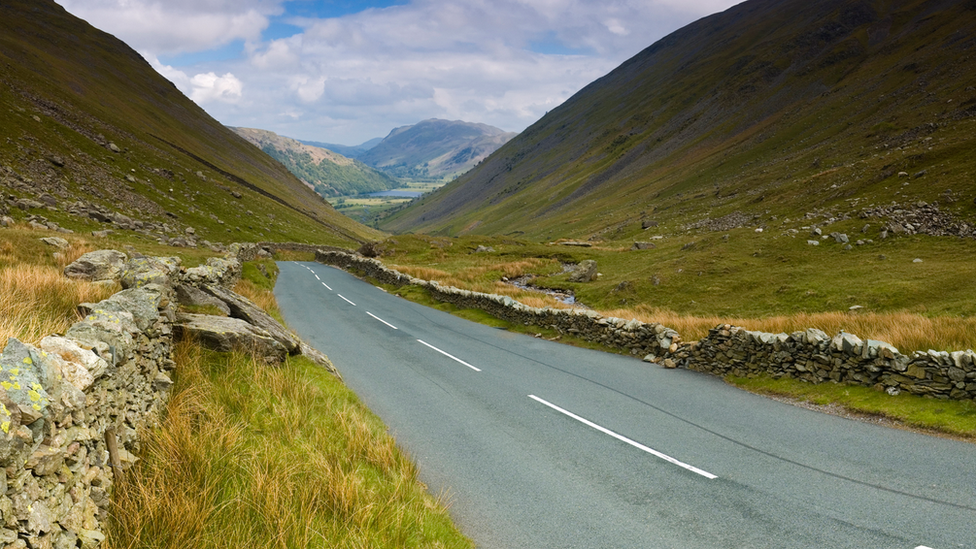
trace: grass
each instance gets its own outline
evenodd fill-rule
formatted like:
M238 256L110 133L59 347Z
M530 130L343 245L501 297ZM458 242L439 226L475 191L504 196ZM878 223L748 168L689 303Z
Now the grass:
M566 307L545 294L519 289L500 280L528 274L535 275L534 286L572 290L577 300L607 316L661 323L677 330L687 342L699 339L715 326L728 323L752 330L789 333L816 327L831 335L843 330L863 338L885 341L908 353L917 350L962 350L976 347L976 301L967 289L976 269L968 259L976 250L976 243L967 240L926 237L903 237L846 251L829 243L814 248L789 236L738 229L727 240L720 236L680 235L658 240L655 249L634 251L622 245L581 248L535 243L516 239L466 236L458 238L398 235L379 244L386 265L413 276L471 290L508 295L530 306ZM602 276L590 283L570 283L562 269L562 263L577 263L585 259L596 259ZM491 246L496 252L473 253L478 246ZM854 227L841 227L849 234L855 234ZM913 263L915 257L923 258L923 263Z
M185 342L177 348L178 375L162 431L151 434L142 462L127 474L116 490L109 548L231 547L330 548L473 547L453 526L443 503L426 493L410 460L399 450L382 425L341 382L303 358L290 358L281 368L266 368L242 354L215 354Z
M291 357L279 368L267 368L246 354L209 352L187 341L177 345L175 385L162 430L150 433L141 462L124 477L114 496L113 523L107 547L111 549L134 548L231 547L466 548L474 546L452 524L444 499L431 496L418 478L417 469L386 432L384 425L338 380L303 357ZM272 291L278 269L272 260L246 262L236 290L281 320Z
M857 413L890 419L906 426L948 434L971 440L976 440L976 402L966 401L937 400L909 394L891 395L866 387L833 383L811 384L787 378L774 379L768 376L759 376L755 378L743 378L730 376L725 379L733 385L757 393L784 397L817 405L837 404Z

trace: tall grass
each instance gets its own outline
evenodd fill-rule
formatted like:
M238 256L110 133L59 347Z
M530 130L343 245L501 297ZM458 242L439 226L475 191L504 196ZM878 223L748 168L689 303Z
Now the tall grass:
M76 310L78 304L84 302L97 302L110 296L121 288L116 284L104 285L66 279L60 269L52 266L33 266L25 264L0 267L0 346L4 345L8 338L13 337L25 342L36 343L45 336L55 333L62 333L80 318Z
M471 547L471 543L454 529L443 505L425 492L416 469L385 432L384 427L337 379L302 358L293 358L280 368L267 368L244 354L213 354L185 341L177 346L178 374L162 431L150 435L142 462L126 474L116 491L109 548L209 548L250 547L273 548L356 547Z

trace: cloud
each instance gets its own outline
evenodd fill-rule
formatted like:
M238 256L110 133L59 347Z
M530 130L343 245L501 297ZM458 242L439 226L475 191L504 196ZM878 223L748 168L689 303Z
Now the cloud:
M233 74L228 72L219 77L215 72L199 73L191 77L184 72L171 66L163 65L156 57L149 54L143 54L154 68L162 75L174 83L177 87L198 104L203 105L214 102L237 103L243 96L243 83Z
M262 31L268 26L270 16L279 15L283 11L280 0L61 0L61 4L70 12L94 24L99 28L116 36L139 51L150 51L155 55L172 54L201 51L222 46L237 40L260 40Z
M118 35L150 59L176 52L203 51L242 41L240 55L218 56L174 67L155 62L154 67L219 120L230 125L260 127L298 138L352 144L389 133L390 129L434 117L487 123L509 131L520 131L584 87L672 31L716 10L726 9L739 0L424 0L370 9L336 18L293 17L287 10L309 5L297 0L66 0L65 7ZM261 38L270 24L277 39ZM282 38L281 28L295 30L295 35Z

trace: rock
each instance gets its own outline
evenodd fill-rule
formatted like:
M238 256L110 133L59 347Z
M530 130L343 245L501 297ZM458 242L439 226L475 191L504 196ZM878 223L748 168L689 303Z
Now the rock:
M807 244L813 246L819 246L820 242L816 240L807 240Z
M232 317L243 320L268 333L275 339L292 355L300 351L299 346L300 340L288 331L271 316L244 297L222 287L214 285L206 285L202 290L227 304Z
M10 227L14 225L15 223L14 219L8 216L3 216L1 217L0 218L0 226L5 227Z
M127 259L127 255L116 250L97 250L83 255L73 263L65 267L64 274L69 278L85 280L94 282L103 281L116 281L121 277L123 267Z
M226 316L230 316L231 311L228 305L223 301L206 292L195 286L188 284L181 284L176 287L176 296L179 303L183 305L192 306L212 306L222 311Z
M120 153L121 149L113 142L108 142L108 147L112 152L116 153Z
M174 326L176 334L181 337L191 337L208 348L222 352L239 351L253 353L266 362L271 363L283 362L288 353L287 349L266 331L241 319L209 315L187 314L180 314Z
M231 287L239 281L241 276L241 262L237 259L232 257L228 258L208 258L205 265L187 269L184 278L184 282L201 287L207 285L219 285L225 287Z
M597 278L597 263L593 260L585 260L581 262L569 276L568 280L571 282L589 282Z
M39 239L46 244L57 248L63 250L67 249L71 246L69 242L63 238L59 237L47 237Z
M53 335L46 337L40 341L39 346L44 352L61 358L67 366L62 368L62 372L67 380L80 390L84 391L99 377L105 373L108 368L107 362L92 351L81 347L74 341L60 336Z
M923 261L923 260L919 258L915 258L914 260L913 258L913 263L922 263Z
M108 236L112 234L114 232L111 230L105 229L107 230L100 230L92 231L91 234L94 237L99 238L103 238Z
M125 263L120 278L121 285L126 289L139 288L154 284L172 286L178 278L182 259L178 257L134 257Z
M845 244L849 242L849 238L847 234L841 233L832 233L831 235L835 240L836 243Z
M341 380L341 375L325 354L322 353L303 342L300 342L300 351L302 355L307 357L313 362L331 373L336 377Z
M495 252L495 248L488 246L488 247L481 245L480 245L475 249L474 253L491 253Z
M654 227L656 227L660 224L656 221L648 220L644 220L641 225L644 230Z
M656 248L655 244L648 242L634 242L631 250L643 250L652 249Z

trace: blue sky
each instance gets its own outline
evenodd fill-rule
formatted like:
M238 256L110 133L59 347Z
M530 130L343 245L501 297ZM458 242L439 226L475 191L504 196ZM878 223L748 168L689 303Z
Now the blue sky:
M260 128L301 139L352 145L386 135L394 128L434 117L492 124L507 131L521 131L571 95L665 35L697 19L735 5L735 0L108 0L60 0L65 9L125 41L186 94L224 124Z

